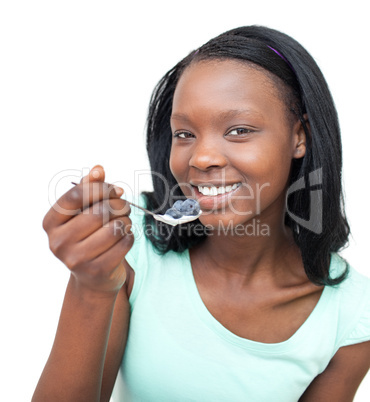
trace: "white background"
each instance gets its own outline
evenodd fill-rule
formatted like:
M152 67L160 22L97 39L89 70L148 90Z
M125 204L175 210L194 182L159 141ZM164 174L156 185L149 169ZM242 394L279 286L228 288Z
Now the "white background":
M99 162L106 168L108 182L125 182L134 187L134 172L148 169L145 152L144 129L147 106L152 89L161 76L186 54L221 32L241 25L260 24L281 30L294 37L305 46L317 61L327 79L337 105L343 134L344 160L344 176L347 210L353 233L350 247L343 253L357 270L369 276L368 247L370 218L368 213L369 191L367 173L369 156L369 28L365 1L260 1L140 1L18 1L2 1L0 8L0 76L1 190L1 363L1 400L20 402L29 400L50 351L68 276L67 269L49 252L47 238L41 227L42 220L56 194L49 194L49 184L56 174L57 196L69 188L71 178L63 179L61 171L75 175ZM360 387L355 402L369 401L370 373ZM136 191L145 189L142 184Z

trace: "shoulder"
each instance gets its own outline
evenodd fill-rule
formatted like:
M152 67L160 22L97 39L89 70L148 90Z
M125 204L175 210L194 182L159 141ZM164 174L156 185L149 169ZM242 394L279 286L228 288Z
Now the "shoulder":
M327 320L336 325L336 338L332 357L324 371L315 378L301 397L300 402L311 401L317 402L331 400L342 402L352 401L358 387L368 371L370 363L370 278L360 273L337 254L333 254L330 269L331 276L336 277L343 273L348 266L348 275L340 284L327 288L329 297L327 307L331 317Z
M134 242L132 247L125 257L125 260L132 269L128 269L128 275L134 271L136 275L140 274L144 275L149 262L154 265L156 262L155 256L159 254L151 242L147 239L147 234L155 229L151 225L147 225L145 219L145 213L134 206L131 206L131 211L129 217L131 221L131 231L134 236ZM136 204L142 207L146 207L145 199L143 195L135 197L127 197L127 200Z
M301 402L324 402L328 401L345 402L352 401L360 384L369 370L370 354L370 341L368 341L340 348L330 362L325 370L313 380L299 400Z
M354 344L370 340L370 278L362 274L350 265L337 254L333 254L330 271L332 277L340 275L348 265L348 275L340 284L329 288L331 305L334 311L332 313L336 315L336 322L338 326L338 335L336 345L336 350L340 347Z
M146 246L144 216L145 218L144 212L137 208L131 206L130 218L131 222L131 230L134 235L134 242L132 247L125 257L123 263L126 269L126 276L125 288L128 299L131 296L135 278L135 272L140 265L144 265L142 260L146 254L144 250ZM144 196L134 197L126 194L125 198L129 201L146 208ZM139 278L136 282L140 279L142 272L138 273Z

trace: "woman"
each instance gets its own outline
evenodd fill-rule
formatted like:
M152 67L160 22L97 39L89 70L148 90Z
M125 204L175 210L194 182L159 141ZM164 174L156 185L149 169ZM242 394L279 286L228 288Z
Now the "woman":
M148 119L148 150L153 176L154 192L143 194L142 203L150 209L164 212L177 198L197 198L203 212L199 221L173 229L157 224L134 211L130 214L135 240L128 229L130 224L128 204L119 198L123 192L104 183L104 170L98 165L74 188L58 200L58 206L74 214L63 214L52 208L43 221L53 251L72 271L54 345L34 395L34 400L109 400L115 381L117 398L124 400L265 401L351 401L370 365L370 280L359 274L335 253L347 243L349 228L341 205L341 144L336 112L325 81L315 62L297 42L281 33L265 27L241 27L220 35L189 55L163 77L153 94ZM110 225L103 225L107 213Z

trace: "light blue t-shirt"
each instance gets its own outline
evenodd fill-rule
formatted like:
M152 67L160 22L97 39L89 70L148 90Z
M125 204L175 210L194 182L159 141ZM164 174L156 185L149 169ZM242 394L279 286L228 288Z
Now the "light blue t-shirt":
M131 315L128 339L124 356L114 390L113 401L170 402L190 401L205 402L296 402L314 378L324 370L338 349L343 346L370 340L370 279L351 268L348 278L336 287L325 286L317 305L304 323L288 340L278 343L262 343L239 337L228 330L215 319L206 308L198 292L192 271L188 251L181 253L170 252L163 256L158 254L143 234L142 215L135 210L131 216L135 238L134 246L127 256L127 260L135 272L134 286L130 297ZM337 255L333 253L330 268L331 277L336 277L345 269L344 261Z

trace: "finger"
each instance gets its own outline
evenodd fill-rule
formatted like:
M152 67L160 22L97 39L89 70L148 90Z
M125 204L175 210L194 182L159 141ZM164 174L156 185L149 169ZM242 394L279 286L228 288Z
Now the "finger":
M69 269L73 270L90 262L108 250L124 236L132 236L131 228L132 224L130 219L126 216L112 220L108 225L100 228L90 236L81 241L70 241L70 230L61 230L62 226L55 229L49 237L49 242L50 248L54 255L65 263Z
M84 258L91 261L107 251L112 247L126 235L131 236L131 220L127 217L122 217L110 221L108 225L102 227L86 238L78 243L76 247L76 252L82 254Z
M65 236L69 236L65 240L70 243L81 241L91 235L103 226L108 224L111 220L129 215L131 211L130 206L124 199L110 199L108 200L104 200L91 206L92 207L87 208L80 214L65 223L61 227Z
M75 253L69 256L65 259L65 263L70 270L75 274L79 274L79 272L84 276L88 277L90 281L94 281L98 283L104 282L112 280L117 273L117 268L122 268L120 265L125 256L131 248L134 241L134 237L133 234L128 234L120 239L111 247L91 261L87 261L85 258L81 260L81 254ZM125 268L124 271L120 274L125 274Z
M118 267L132 246L134 241L134 237L133 234L128 234L123 237L108 250L99 256L90 263L90 268L94 271L100 276L100 275L105 277L111 269L110 267Z
M105 173L104 168L100 165L95 165L91 170L89 173L89 174L82 178L81 183L94 182L104 182L105 178Z
M85 183L81 183L75 186L62 196L58 200L48 212L45 217L43 223L43 227L47 232L52 228L63 224L75 216L81 213L85 209L91 205L105 199L119 198L123 193L123 189L106 183L96 182L89 182Z

